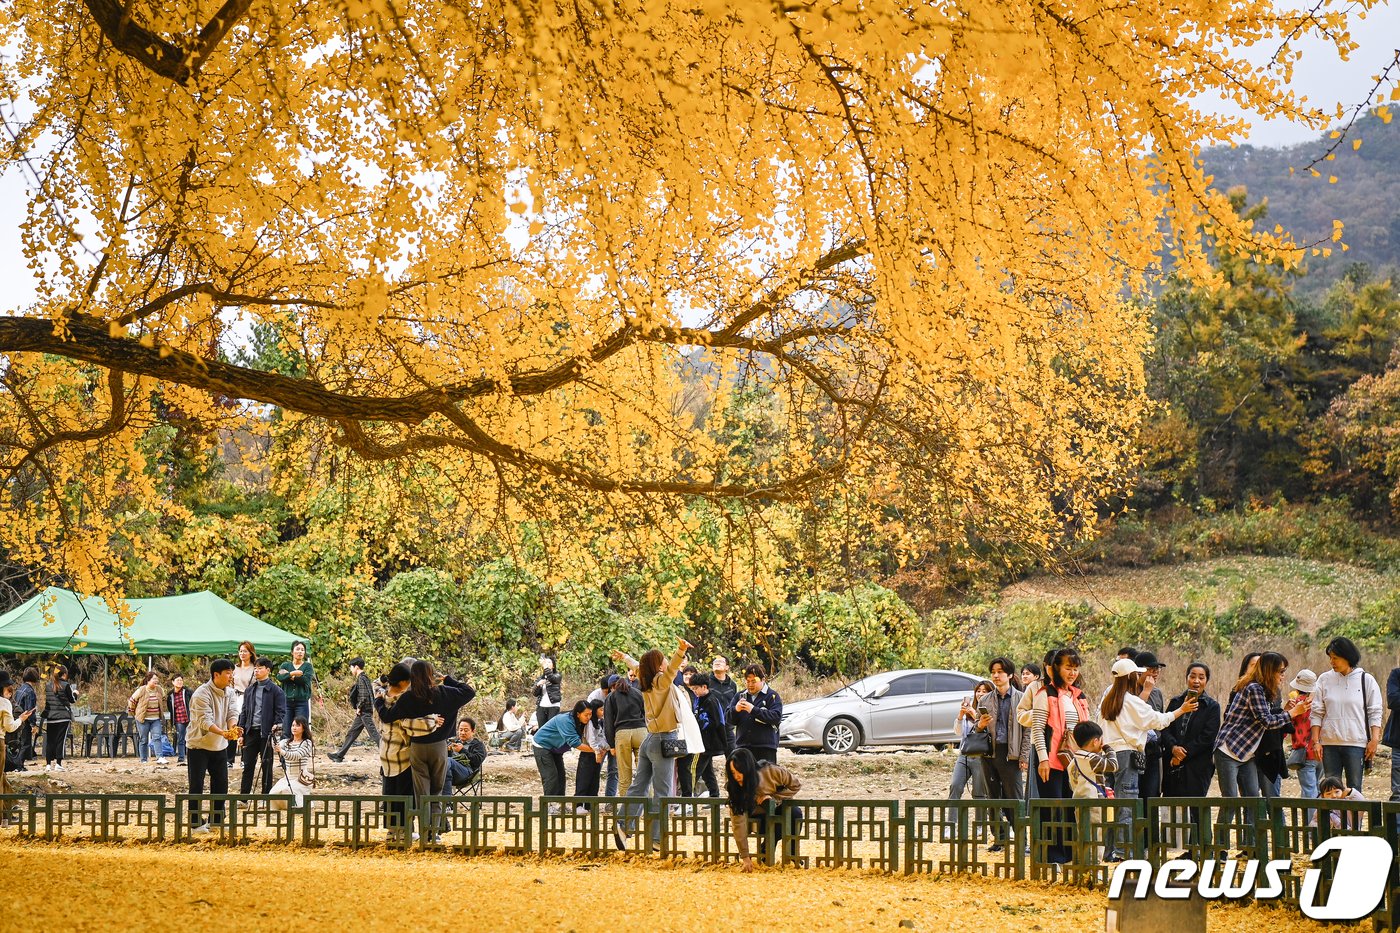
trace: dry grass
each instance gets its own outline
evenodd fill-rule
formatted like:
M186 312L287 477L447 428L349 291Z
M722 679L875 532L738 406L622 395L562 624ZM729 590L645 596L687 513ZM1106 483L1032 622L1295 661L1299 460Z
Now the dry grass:
M1040 575L1018 582L1002 591L1002 601L1047 600L1085 601L1108 607L1129 603L1159 607L1177 607L1190 604L1225 609L1243 595L1259 607L1278 607L1298 619L1305 630L1311 632L1335 616L1354 615L1362 603L1378 598L1400 584L1400 577L1351 565L1282 557L1236 556L1189 563L1138 568L1107 569L1088 574Z
M943 876L910 877L832 870L761 869L758 877L746 877L732 867L568 859L544 860L503 857L464 858L433 854L262 849L223 850L215 847L59 845L32 843L0 848L0 873L9 878L67 878L67 896L56 897L48 884L7 885L6 914L18 930L109 931L151 926L200 929L233 925L242 930L433 929L614 931L620 929L799 929L813 933L856 929L984 932L989 929L1089 930L1102 928L1105 894L1077 888ZM1286 908L1214 906L1209 914L1211 931L1326 930ZM602 896L607 909L596 911L588 893Z

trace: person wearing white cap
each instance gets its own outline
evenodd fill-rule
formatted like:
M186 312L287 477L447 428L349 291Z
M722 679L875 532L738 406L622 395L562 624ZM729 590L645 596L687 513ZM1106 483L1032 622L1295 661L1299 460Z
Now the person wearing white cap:
M1291 750L1288 760L1288 767L1295 772L1300 784L1300 795L1306 798L1317 798L1319 794L1319 784L1321 765L1321 751L1311 740L1311 699L1316 687L1317 675L1309 669L1300 670L1290 683L1289 703L1293 705L1293 729Z
M1130 658L1121 658L1112 665L1113 682L1101 706L1105 748L1112 748L1117 755L1118 769L1114 778L1115 801L1137 799L1142 760L1149 732L1164 730L1181 716L1196 711L1199 702L1193 696L1171 713L1157 712L1139 696L1142 689L1142 676L1147 671ZM1133 808L1119 806L1116 820L1117 828L1108 827L1104 861L1118 861L1131 856Z

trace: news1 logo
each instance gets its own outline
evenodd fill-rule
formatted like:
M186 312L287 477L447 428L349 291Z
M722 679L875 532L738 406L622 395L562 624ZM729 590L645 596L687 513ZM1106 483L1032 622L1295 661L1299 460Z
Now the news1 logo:
M1278 898L1284 891L1283 876L1293 868L1289 860L1207 860L1201 863L1179 859L1167 861L1156 869L1146 860L1127 860L1118 865L1113 875L1108 893L1110 900L1121 897L1130 872L1137 875L1131 897L1144 900L1150 891L1164 899L1187 899L1192 893L1191 881L1201 897L1207 900L1249 898L1262 899ZM1310 853L1315 864L1336 853L1331 886L1324 904L1317 901L1322 870L1313 866L1304 873L1299 900L1300 909L1308 919L1332 921L1355 921L1372 914L1380 904L1396 857L1389 843L1383 838L1368 836L1342 836L1326 839Z

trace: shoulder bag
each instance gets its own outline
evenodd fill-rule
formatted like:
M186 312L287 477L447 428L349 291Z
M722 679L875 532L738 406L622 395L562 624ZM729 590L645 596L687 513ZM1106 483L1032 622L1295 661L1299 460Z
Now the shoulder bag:
M962 755L968 757L987 757L992 755L992 739L990 733L980 730L974 730L967 733L960 744L959 750Z

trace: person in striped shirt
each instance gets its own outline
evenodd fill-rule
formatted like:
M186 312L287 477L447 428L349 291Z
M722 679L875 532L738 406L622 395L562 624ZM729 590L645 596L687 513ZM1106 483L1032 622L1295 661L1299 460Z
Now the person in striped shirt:
M1069 748L1074 728L1078 723L1092 718L1087 699L1077 684L1082 660L1074 648L1063 647L1053 652L1044 681L1034 692L1029 709L1018 714L1019 722L1031 728L1036 754L1036 771L1037 795L1042 798L1067 799L1072 796L1060 751ZM1042 826L1036 837L1047 841L1046 861L1059 864L1068 863L1072 857L1070 842L1059 829L1050 835ZM1059 811L1042 810L1042 821L1064 822L1065 814Z
M410 744L413 737L428 734L438 727L439 716L433 715L417 718L386 721L385 715L409 688L411 677L409 664L398 662L387 675L388 686L384 694L373 699L379 734L379 748L382 795L414 797L414 788L410 752ZM403 803L391 803L386 806L386 822L390 841L407 841L406 809Z

